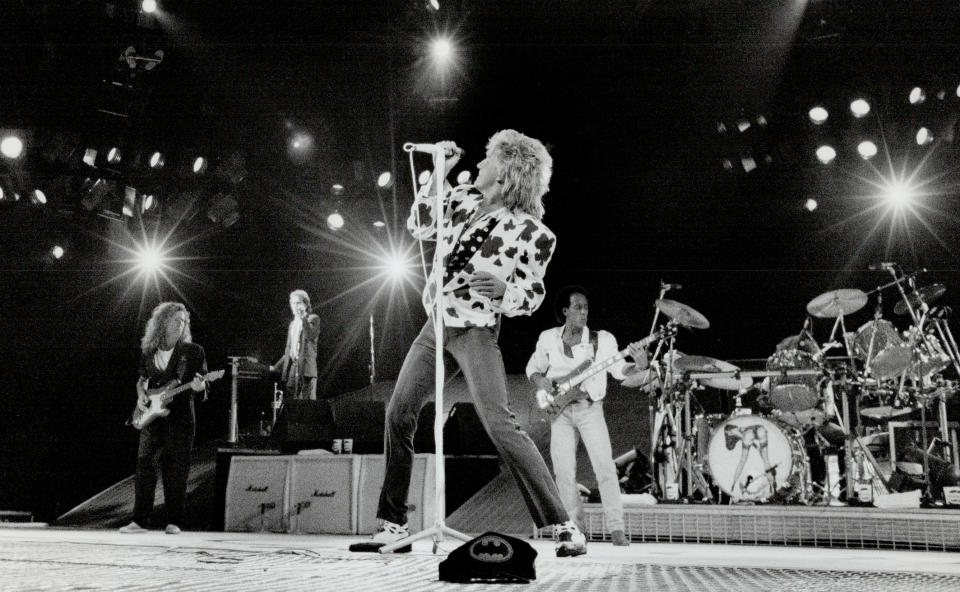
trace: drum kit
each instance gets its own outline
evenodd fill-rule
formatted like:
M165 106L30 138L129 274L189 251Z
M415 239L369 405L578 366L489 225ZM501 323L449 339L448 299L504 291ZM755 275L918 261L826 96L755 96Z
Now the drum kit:
M837 505L872 502L875 496L891 492L893 475L902 467L882 463L886 433L901 421L919 411L920 422L902 422L921 426L916 458L923 460L913 477L931 500L936 483L931 478L930 461L958 469L956 425L947 421L946 401L960 390L960 381L945 378L950 371L960 377L960 351L947 323L950 309L933 306L947 292L943 284L915 287L916 272L907 276L895 265L885 264L893 280L868 292L857 289L837 289L816 296L806 305L807 319L800 333L782 340L768 359L755 360L763 369L752 370L706 356L684 354L675 348L676 331L664 331L651 358L651 375L628 375L624 386L645 386L659 395L651 398L651 462L654 486L663 500L742 503L791 503ZM701 330L710 328L708 318L688 305L664 298L671 285L661 283L661 292L655 303L654 329L661 314L668 318L667 326ZM909 318L909 327L903 333L882 316L883 293L895 286L899 293L893 313ZM877 304L873 319L848 333L845 318L867 306L873 296ZM722 413L708 413L701 398L719 391L727 404ZM832 319L833 329L822 344L814 338L813 319ZM937 419L928 423L927 412L932 409ZM935 429L935 437L929 438L927 427Z

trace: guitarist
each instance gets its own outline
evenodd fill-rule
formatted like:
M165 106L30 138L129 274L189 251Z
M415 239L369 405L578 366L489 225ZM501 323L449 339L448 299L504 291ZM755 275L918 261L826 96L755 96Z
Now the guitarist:
M184 305L176 302L163 302L154 309L141 340L141 356L137 386L138 408L144 410L149 402L147 390L190 382L191 389L179 394L168 403L169 415L155 420L140 431L135 483L135 506L131 523L121 528L119 532L128 534L145 532L153 508L158 466L161 470L167 514L166 534L180 534L184 512L191 453L196 427L193 392L205 392L206 384L202 379L207 370L204 351L200 345L192 343L189 314Z
M590 377L578 386L581 398L559 409L551 424L550 452L557 485L567 512L583 527L583 510L576 479L576 457L578 432L585 446L598 483L606 521L614 545L627 546L617 470L613 461L611 445L603 411L603 401L606 391L606 371ZM554 381L578 374L592 364L615 357L619 353L615 337L607 331L592 331L587 328L588 298L586 290L579 286L568 286L561 289L554 302L554 311L562 326L543 331L539 337L536 348L526 367L526 374L538 388L538 403L542 409L553 405ZM626 375L647 371L648 359L646 349L633 343L628 348L634 364L621 360L606 370L621 381Z

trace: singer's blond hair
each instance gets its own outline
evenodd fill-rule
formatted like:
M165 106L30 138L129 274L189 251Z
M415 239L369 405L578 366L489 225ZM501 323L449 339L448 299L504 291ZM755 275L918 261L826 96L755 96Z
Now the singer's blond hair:
M169 321L178 313L182 311L187 314L187 323L184 328L179 341L186 343L192 342L189 320L189 313L184 305L178 302L163 302L155 307L147 324L144 335L141 340L141 351L146 355L151 355L159 349L163 335Z
M497 165L498 181L502 183L502 192L504 203L509 210L523 212L539 220L544 216L543 196L549 189L549 184L552 174L552 158L542 142L511 129L505 129L494 134L489 140L486 148L488 157Z

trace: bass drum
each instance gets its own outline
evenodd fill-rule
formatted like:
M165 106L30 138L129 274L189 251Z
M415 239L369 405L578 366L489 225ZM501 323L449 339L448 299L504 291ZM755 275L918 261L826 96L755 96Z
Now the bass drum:
M795 432L761 416L743 415L729 418L717 427L710 439L706 464L714 484L734 501L767 501L775 496L783 500L799 497L800 501L806 501L809 478L809 469L805 454L803 439Z

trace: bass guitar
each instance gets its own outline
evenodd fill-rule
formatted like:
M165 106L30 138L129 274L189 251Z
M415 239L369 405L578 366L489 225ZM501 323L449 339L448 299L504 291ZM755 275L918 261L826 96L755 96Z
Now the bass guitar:
M174 379L164 386L154 389L149 389L145 392L149 398L146 408L135 407L127 423L136 429L141 430L159 417L166 417L170 412L166 406L175 396L191 387L191 381L178 386L178 381ZM201 377L202 381L212 382L221 378L226 370L220 369L206 374Z
M558 415L567 406L577 401L588 398L587 393L577 387L586 380L595 375L605 371L629 355L629 348L625 348L606 360L594 363L589 359L569 373L561 378L552 380L553 387L549 392L538 388L537 395L539 400L541 391L553 397L553 402L544 408L546 412L552 416ZM656 340L660 339L665 330L662 329L636 343L636 347L645 348Z

